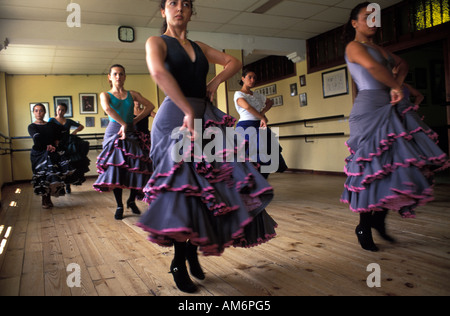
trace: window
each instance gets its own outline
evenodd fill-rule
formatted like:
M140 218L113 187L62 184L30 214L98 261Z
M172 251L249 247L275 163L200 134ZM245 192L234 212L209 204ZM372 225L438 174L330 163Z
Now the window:
M269 56L265 58L248 65L244 68L248 68L254 71L257 76L257 80L256 84L257 86L265 84L287 78L296 75L296 67L294 63L284 56Z
M415 2L414 6L415 12L415 26L416 30L421 30L442 24L450 21L450 7L449 0L420 0Z
M450 0L406 0L397 4L382 10L381 16L382 20L382 27L377 34L376 42L383 46L389 46L407 40L421 36L427 36L427 34L418 35L419 31L425 32L424 30L446 23L450 22ZM307 40L308 73L311 73L344 64L345 44L340 38L343 33L344 25L343 26Z

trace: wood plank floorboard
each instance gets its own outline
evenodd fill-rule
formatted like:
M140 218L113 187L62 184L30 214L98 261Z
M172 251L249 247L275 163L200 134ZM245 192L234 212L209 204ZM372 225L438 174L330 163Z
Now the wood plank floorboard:
M374 232L374 238L381 251L374 253L362 250L357 242L354 230L359 216L349 211L347 206L339 202L345 177L287 173L273 175L268 179L275 189L275 198L267 209L279 225L276 238L265 244L251 249L230 248L220 257L199 257L207 278L203 281L194 280L200 290L193 296L338 296L356 295L367 296L450 296L450 184L438 183L435 188L436 200L418 209L417 219L402 219L395 213L390 213L387 220L388 232L396 238L397 243L391 244L383 240ZM95 179L90 179L82 186L72 188L72 194L52 200L56 206L49 210L42 210L39 197L33 195L31 184L9 185L2 190L4 199L0 213L0 243L4 238L6 242L0 258L0 296L178 296L187 294L178 291L168 270L173 256L173 249L160 247L147 241L146 233L134 225L139 218L127 210L123 221L114 221L115 203L112 193L98 193L91 188ZM381 287L369 288L366 281L372 271L366 271L370 263L378 263L381 269ZM68 266L73 263L78 264L81 273L80 286L69 287L67 281L74 280ZM139 209L146 211L146 203L138 202ZM5 235L10 226L10 236ZM15 200L16 206L8 205ZM128 192L124 190L124 201ZM18 187L22 192L16 193Z

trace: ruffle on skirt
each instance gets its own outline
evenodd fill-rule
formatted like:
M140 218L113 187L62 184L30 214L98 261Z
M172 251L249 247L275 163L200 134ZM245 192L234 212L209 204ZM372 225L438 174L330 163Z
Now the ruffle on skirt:
M97 171L99 175L93 186L95 190L102 192L107 192L116 188L127 189L133 189L142 191L150 178L153 168L151 160L149 156L148 146L145 146L145 141L138 136L141 134L134 131L127 132L126 140L121 140L117 134L120 128L119 124L111 122L108 126L112 136L106 138L108 133L105 134L105 139L103 143L103 150L97 158Z
M246 143L246 152L249 159L251 161L258 164L259 166L264 165L271 165L272 161L272 141L275 141L277 138L274 132L268 127L264 130L267 134L265 143L262 143L262 137L260 137L261 130L260 127L260 121L250 120L245 121L239 121L236 127L238 132L240 130L239 127L244 130L243 136L245 137ZM286 171L288 167L282 155L283 150L281 146L277 140L278 154L278 165L276 171L278 173L282 173ZM256 152L252 152L250 149L251 147L249 142L254 141L256 137ZM252 130L256 131L256 135L250 136L248 132L249 127L251 131Z
M152 128L152 159L155 164L155 171L144 190L149 208L137 225L149 233L149 240L161 246L172 246L174 241L180 242L189 240L194 244L206 255L220 255L227 246L252 247L268 241L275 236L276 223L268 214L265 209L273 197L273 190L251 162L227 162L227 156L236 154L237 146L232 150L222 150L224 162L210 161L204 157L194 157L193 149L183 157L192 159L184 159L177 163L172 158L171 153L173 146L180 140L171 138L170 127L164 121L170 113L174 119L172 125L182 121L184 114L167 98L158 112ZM219 128L226 135L225 127L234 127L234 119L203 100L197 99L189 99L195 109L203 109L200 116L203 120L203 131L209 127ZM165 126L167 130L158 128L160 118L163 122L159 125ZM203 139L203 149L209 143Z
M31 155L32 168L33 172L32 182L35 195L50 195L56 197L65 195L65 183L75 170L71 165L69 159L64 153L64 151L48 152L47 150L39 151L32 150Z
M69 135L69 143L67 144L67 148L66 153L70 161L72 166L76 170L69 178L67 182L73 185L80 185L86 181L85 174L90 171L89 167L90 161L88 157L89 147L89 142L83 140L79 137L75 135Z
M359 212L379 211L385 209L398 211L403 218L415 218L414 208L433 200L433 175L437 172L449 167L450 163L448 157L437 145L437 134L430 129L421 119L415 111L419 108L414 106L408 101L404 100L395 106L389 104L379 107L374 111L359 116L354 124L360 125L359 131L364 130L364 135L352 135L347 143L351 155L346 160L345 171L348 177L341 201L349 204L352 211Z

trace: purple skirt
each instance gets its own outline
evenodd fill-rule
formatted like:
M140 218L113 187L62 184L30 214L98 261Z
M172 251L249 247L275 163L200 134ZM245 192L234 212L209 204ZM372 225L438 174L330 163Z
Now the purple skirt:
M30 156L31 160L33 173L32 182L35 195L50 195L55 197L64 196L65 194L65 185L70 183L69 179L75 171L64 151L58 149L54 152L50 152L46 150L38 151L33 149Z
M153 123L151 156L155 169L153 175L144 190L149 208L137 225L149 233L149 240L162 246L172 246L174 241L181 242L188 240L197 245L205 255L220 255L228 246L245 247L255 246L274 238L277 225L264 209L273 198L273 190L251 162L220 162L202 158L194 159L192 151L190 157L177 162L173 159L172 149L180 141L172 136L172 131L183 124L184 113L167 97L161 106ZM202 119L202 133L209 127L225 132L226 127L234 127L235 120L202 99L188 99L196 113L196 118ZM203 141L204 149L209 145Z
M116 188L127 189L133 189L142 191L150 178L153 170L152 162L149 157L149 140L133 129L127 132L127 136L125 140L120 140L117 134L121 126L116 122L110 122L105 133L103 144L103 150L97 158L97 170L99 175L93 186L97 191L103 192L107 192Z
M403 218L415 217L414 209L418 206L425 204L433 199L433 177L434 173L449 167L450 163L448 157L437 145L437 135L424 123L416 112L416 108L408 101L404 100L395 106L391 106L389 92L382 90L364 90L359 93L350 116L350 138L347 143L351 155L346 159L345 171L348 176L342 196L341 201L349 204L351 210L358 213L387 209L398 211Z

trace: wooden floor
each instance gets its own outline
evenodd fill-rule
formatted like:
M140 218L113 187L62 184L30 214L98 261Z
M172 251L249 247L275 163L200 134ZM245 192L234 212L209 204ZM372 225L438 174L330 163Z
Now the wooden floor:
M450 185L437 184L435 201L419 209L417 219L404 220L392 212L388 218L388 230L399 242L390 244L375 236L375 241L382 250L376 253L362 251L353 232L359 217L338 201L345 177L302 174L276 174L269 179L277 195L267 210L279 224L277 237L268 243L252 249L228 249L222 257L199 257L208 278L203 281L195 281L199 286L198 296L221 296L374 295L450 295ZM114 221L113 216L115 205L112 194L102 194L92 190L92 179L82 186L74 188L71 195L54 200L55 207L50 210L41 210L39 197L33 195L30 184L6 187L3 191L3 204L0 214L1 239L7 240L0 258L0 295L93 296L126 295L176 296L185 295L175 288L172 277L168 272L173 253L171 248L162 248L147 241L144 233L134 225L137 217L128 212L125 221ZM372 263L378 263L381 269L381 287L369 288L366 281L371 273L366 267ZM74 280L72 270L66 268L74 262L81 270L81 287L68 287L67 279ZM145 210L145 203L138 202L140 209ZM12 228L9 236L5 236L8 226ZM16 201L18 206L9 206L10 201ZM18 187L22 193L14 193Z

